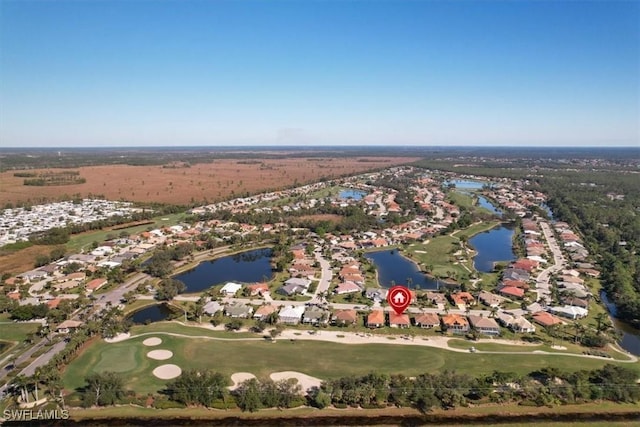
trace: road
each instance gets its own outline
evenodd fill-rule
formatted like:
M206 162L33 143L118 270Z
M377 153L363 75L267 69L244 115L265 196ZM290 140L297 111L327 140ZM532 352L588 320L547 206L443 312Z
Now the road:
M549 279L550 275L558 271L561 271L565 266L565 260L553 234L553 232L547 222L541 220L540 225L541 229L553 256L553 265L551 265L542 271L536 278L536 291L538 295L538 301L544 298L547 302L551 302L551 295Z
M321 251L315 251L315 258L318 262L321 268L321 275L319 283L313 296L312 301L318 303L323 302L319 296L320 295L327 295L333 276L333 274L330 263L323 256Z

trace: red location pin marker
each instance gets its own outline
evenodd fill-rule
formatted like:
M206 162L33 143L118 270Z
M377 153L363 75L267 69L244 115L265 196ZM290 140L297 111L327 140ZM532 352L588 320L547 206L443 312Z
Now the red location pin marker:
M396 314L401 315L406 309L410 305L412 296L408 288L401 286L394 286L388 291L387 296L387 301L396 313Z

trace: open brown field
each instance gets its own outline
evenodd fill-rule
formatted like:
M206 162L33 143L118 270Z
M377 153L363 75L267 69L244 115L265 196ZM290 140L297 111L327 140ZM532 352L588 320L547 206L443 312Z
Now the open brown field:
M38 255L48 255L55 246L35 245L18 251L6 253L0 253L0 274L5 273L11 273L13 274L25 272L34 268L34 263Z
M11 171L0 174L0 206L10 203L24 202L39 203L54 201L79 193L82 197L100 195L111 200L184 204L206 201L210 203L238 195L285 188L292 185L313 182L323 178L332 178L417 161L415 157L351 157L347 158L291 158L256 160L242 160L226 159L185 167L141 166L119 165L93 166L74 168L86 182L82 184L58 186L24 186L22 178L13 176L17 171ZM34 173L47 172L43 170L29 170Z

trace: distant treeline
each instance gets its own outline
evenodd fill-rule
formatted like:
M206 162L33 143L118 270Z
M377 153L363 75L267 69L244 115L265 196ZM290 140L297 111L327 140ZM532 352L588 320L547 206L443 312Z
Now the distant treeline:
M47 172L38 174L30 172L20 172L14 173L14 176L28 178L23 181L23 185L28 186L52 186L69 185L82 184L86 182L86 179L81 177L78 171L63 171L59 172Z
M495 165L488 159L495 158L517 160L528 159L527 163L519 165L525 167L548 163L554 159L558 167L566 167L568 163L556 161L560 159L596 159L601 158L619 160L623 162L638 158L638 150L633 148L550 148L468 147L368 146L344 146L338 147L316 146L272 146L244 147L240 150L236 147L206 147L146 147L110 148L64 148L36 149L0 148L0 154L3 158L0 171L23 169L50 168L71 168L85 166L121 164L138 166L151 165L163 165L178 161L191 164L208 163L217 159L271 159L294 158L319 158L378 157L405 156L420 157L434 161L442 160L461 163L460 159L482 159L482 165L493 167L505 167L505 164L497 161Z

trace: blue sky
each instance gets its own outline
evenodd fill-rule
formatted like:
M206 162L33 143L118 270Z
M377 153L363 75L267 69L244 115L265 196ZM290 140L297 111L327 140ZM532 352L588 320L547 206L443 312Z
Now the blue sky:
M439 145L640 146L640 2L634 1L295 1L145 1L32 1L0 0L0 146L258 145L353 145L368 144Z

